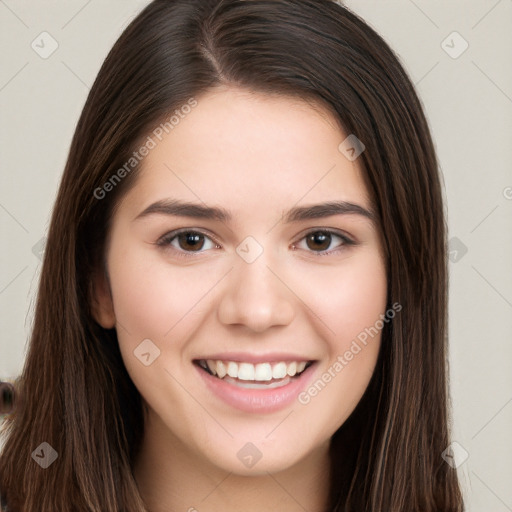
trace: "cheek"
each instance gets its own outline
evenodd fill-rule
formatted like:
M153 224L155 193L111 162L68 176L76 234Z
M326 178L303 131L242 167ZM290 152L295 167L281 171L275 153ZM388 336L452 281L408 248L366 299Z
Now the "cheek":
M219 279L216 272L204 272L196 266L180 267L171 265L151 247L123 249L119 243L117 251L109 254L109 272L119 346L125 366L132 380L145 400L158 410L164 410L169 400L175 403L187 403L187 395L172 380L166 370L173 374L181 372L186 363L184 353L187 343L200 324L201 305L207 301L208 293ZM146 366L142 354L150 353Z
M329 273L330 280L327 291L310 295L312 302L311 307L316 312L322 312L322 321L330 327L326 334L328 356L320 368L316 377L305 391L298 396L298 401L307 413L308 420L312 429L316 428L325 435L331 435L340 427L353 411L363 395L373 374L380 347L382 327L381 315L386 315L387 279L383 260L375 253L356 258L348 259L333 272Z
M387 298L387 279L384 264L378 253L369 251L352 257L348 257L335 267L319 266L301 273L303 282L307 286L301 291L301 295L308 306L323 323L325 335L330 341L329 345L332 352L340 353L346 349L348 343L366 328L372 327L385 311Z
M213 272L205 272L198 268L174 267L158 257L145 251L139 253L112 259L111 284L116 320L123 331L129 333L134 342L145 338L164 339L179 324L196 314L201 301L218 280Z

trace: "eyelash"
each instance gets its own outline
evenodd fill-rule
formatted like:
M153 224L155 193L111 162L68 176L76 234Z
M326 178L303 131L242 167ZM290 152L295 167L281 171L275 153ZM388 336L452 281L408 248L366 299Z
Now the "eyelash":
M191 258L195 254L200 254L206 251L186 251L172 247L171 243L181 234L185 233L201 235L211 240L217 245L221 245L217 241L202 231L188 228L184 228L170 232L162 236L156 243L156 245L165 249L171 247L178 257L183 258ZM332 235L338 237L342 240L342 244L333 250L315 251L309 251L315 256L323 256L336 254L341 251L347 246L351 246L356 245L356 242L340 232L329 229L316 228L307 232L297 243L305 239L309 236L316 233L320 233ZM294 242L293 248L295 251L295 244Z

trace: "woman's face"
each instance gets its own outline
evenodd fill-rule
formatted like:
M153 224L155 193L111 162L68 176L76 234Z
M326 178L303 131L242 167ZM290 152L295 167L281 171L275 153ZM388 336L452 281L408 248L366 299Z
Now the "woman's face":
M123 360L132 379L149 408L146 435L158 435L163 450L174 450L237 474L255 474L283 470L326 448L333 433L343 424L361 398L375 368L386 305L387 280L379 233L372 219L372 208L358 159L354 160L349 141L339 148L348 135L341 132L329 114L302 101L219 87L200 97L171 129L151 132L140 174L121 202L113 220L107 249L108 289L99 283L97 319L105 327L116 327Z

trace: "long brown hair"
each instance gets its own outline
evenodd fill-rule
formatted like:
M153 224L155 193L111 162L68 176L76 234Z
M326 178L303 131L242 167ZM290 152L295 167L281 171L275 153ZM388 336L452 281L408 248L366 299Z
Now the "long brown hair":
M332 476L329 512L456 512L464 509L456 473L440 457L449 442L446 335L447 301L446 234L441 188L435 152L421 104L399 60L381 37L352 12L330 0L154 0L131 22L109 53L93 85L76 128L52 216L40 282L33 330L26 362L18 384L16 406L6 423L5 445L0 460L0 488L11 512L57 512L64 511L139 512L146 511L131 470L144 432L143 407L140 395L129 377L120 354L115 329L102 329L92 315L92 278L103 269L104 247L111 219L120 198L136 180L138 165L113 183L113 179L148 134L174 111L218 84L231 84L264 93L280 94L319 101L339 120L346 134L354 134L366 145L360 159L377 214L387 255L389 304L399 303L403 309L383 330L381 351L373 378L355 411L333 436L331 446ZM30 454L45 441L59 456L46 470L37 465Z

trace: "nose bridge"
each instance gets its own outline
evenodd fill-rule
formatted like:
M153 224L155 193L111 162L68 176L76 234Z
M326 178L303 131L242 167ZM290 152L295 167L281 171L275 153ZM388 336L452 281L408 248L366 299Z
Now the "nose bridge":
M291 293L276 275L273 267L277 266L269 251L265 251L262 246L249 236L237 248L238 255L235 260L233 269L220 301L218 310L219 320L226 325L243 324L255 331L262 331L274 325L287 325L292 321L294 314Z

